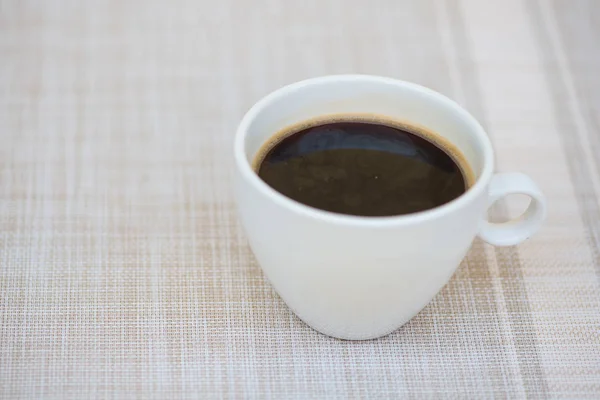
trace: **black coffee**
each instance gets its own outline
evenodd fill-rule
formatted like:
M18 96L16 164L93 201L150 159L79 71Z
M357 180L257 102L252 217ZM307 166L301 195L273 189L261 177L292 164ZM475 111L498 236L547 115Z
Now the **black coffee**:
M430 209L444 204L463 194L469 188L472 174L458 149L434 134L421 128L390 120L352 116L338 116L327 119L315 120L289 128L275 135L272 141L263 148L255 161L255 166L259 176L273 188L288 197L306 205L331 212L362 216L391 216L413 213Z

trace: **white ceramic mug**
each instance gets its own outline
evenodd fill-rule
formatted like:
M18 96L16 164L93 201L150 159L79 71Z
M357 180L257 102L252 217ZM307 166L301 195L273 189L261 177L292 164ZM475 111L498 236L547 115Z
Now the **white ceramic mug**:
M520 243L538 230L545 216L545 198L531 179L521 173L493 174L494 156L490 140L480 125L467 111L441 94L415 84L387 78L361 75L342 75L317 78L295 83L277 90L263 98L248 111L239 125L235 139L236 199L241 219L251 247L262 269L280 296L301 319L318 331L331 336L346 339L369 339L387 334L401 326L420 311L448 281L478 235L490 244L502 246ZM476 175L475 185L457 199L436 208L413 214L388 217L363 217L332 213L303 205L277 192L261 180L250 165L263 144L277 132L293 124L319 116L341 113L371 113L420 124L446 138L461 150ZM531 196L529 208L519 219L495 225L487 221L487 209L498 199L514 193Z

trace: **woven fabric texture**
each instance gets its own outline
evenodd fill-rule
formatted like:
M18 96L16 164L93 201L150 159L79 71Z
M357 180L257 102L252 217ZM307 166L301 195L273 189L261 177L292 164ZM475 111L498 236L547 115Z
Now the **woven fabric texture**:
M378 0L370 2L355 0L143 0L4 0L0 8L0 399L41 399L300 398L599 398L600 388L600 2L593 0ZM534 177L548 197L550 215L541 233L518 247L494 248L478 240L449 283L421 313L396 332L379 340L352 342L331 339L312 330L294 316L269 285L251 253L237 219L231 191L233 134L240 117L260 97L288 82L333 73L365 73L389 76L421 83L456 99L479 119L493 139L499 171L522 171ZM524 205L519 198L506 200L494 210L495 219L517 215Z

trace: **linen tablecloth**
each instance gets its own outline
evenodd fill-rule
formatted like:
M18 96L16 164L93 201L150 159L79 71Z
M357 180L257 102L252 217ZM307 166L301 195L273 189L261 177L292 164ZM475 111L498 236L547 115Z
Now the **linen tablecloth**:
M0 6L0 395L6 399L182 398L375 398L422 397L599 398L600 389L600 2L594 0L423 0L344 0L208 0L144 1L4 0ZM518 247L493 248L478 240L448 285L419 315L393 334L378 340L350 343L316 333L294 316L266 281L248 247L232 202L232 140L238 120L257 99L282 85L305 78L334 73L369 73L415 81L444 93L468 108L486 127L497 151L497 170L519 170L531 175L548 195L548 220L539 234ZM498 205L493 218L517 216L524 204L517 198Z

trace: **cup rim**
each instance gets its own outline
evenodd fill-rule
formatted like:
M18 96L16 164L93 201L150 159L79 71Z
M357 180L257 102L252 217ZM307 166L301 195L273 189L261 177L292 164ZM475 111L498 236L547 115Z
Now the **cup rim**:
M279 88L269 93L254 104L245 114L237 128L234 141L234 155L236 166L244 179L248 181L255 189L278 205L298 214L331 223L341 225L376 227L418 224L441 217L466 206L484 191L493 174L494 154L490 139L481 125L473 116L456 102L438 92L424 86L410 82L381 76L353 74L329 75L298 81ZM401 87L426 94L436 101L452 109L472 126L475 134L482 146L483 152L483 168L472 187L455 199L438 207L414 213L392 216L360 216L336 213L316 208L303 204L280 193L263 181L253 169L245 153L245 141L248 128L252 122L264 108L273 103L281 100L290 93L302 88L334 81L338 82L342 81L353 82L359 80L365 82L382 83Z

